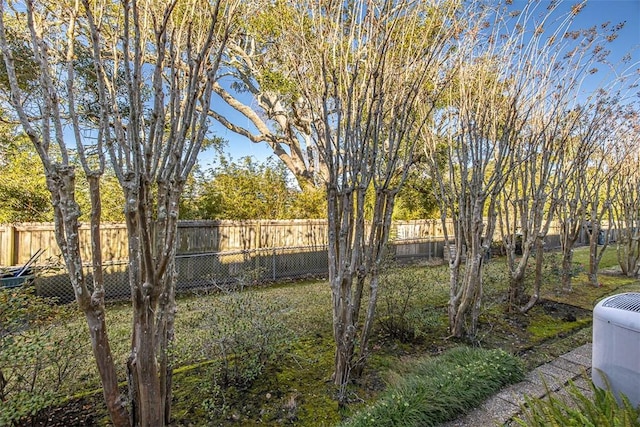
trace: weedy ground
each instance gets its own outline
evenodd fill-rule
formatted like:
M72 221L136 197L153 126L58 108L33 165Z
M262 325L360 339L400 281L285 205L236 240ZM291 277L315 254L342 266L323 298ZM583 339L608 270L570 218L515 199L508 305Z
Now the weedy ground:
M351 404L346 410L338 408L331 379L334 352L331 322L331 298L329 286L325 280L303 281L246 289L239 294L227 292L203 292L179 298L176 325L173 420L175 426L226 425L241 426L268 425L334 426L382 393L390 377L402 371L402 365L425 355L436 356L453 347L464 345L503 349L522 358L527 368L531 369L591 340L591 316L593 307L604 296L627 291L640 291L639 280L621 276L616 269L615 249L609 248L602 262L599 287L589 286L585 272L588 258L587 247L575 251L576 274L571 293L559 289L558 254L548 253L545 257L545 279L541 302L527 313L509 312L505 306L508 282L504 260L495 257L487 264L484 279L484 299L478 335L463 341L448 338L447 323L448 271L446 265L421 264L390 268L385 272L378 307L378 322L371 342L372 354L362 377L354 381L349 390ZM109 423L97 387L95 369L89 359L67 391L68 398L57 407L46 410L29 423L37 425L105 425ZM118 366L123 369L127 355L129 320L127 304L109 306L108 320ZM79 315L77 328L84 328Z

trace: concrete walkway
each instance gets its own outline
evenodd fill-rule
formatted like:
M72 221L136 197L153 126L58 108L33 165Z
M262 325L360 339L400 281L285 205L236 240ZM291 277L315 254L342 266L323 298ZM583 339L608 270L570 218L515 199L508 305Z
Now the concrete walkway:
M540 366L528 374L522 382L509 386L487 400L478 408L466 415L454 421L443 424L442 427L488 427L510 425L510 420L520 412L520 405L525 402L525 396L543 398L547 393L544 382L552 392L561 394L566 392L565 387L570 380L588 396L593 392L584 377L585 371L590 377L591 367L592 344L590 343L577 348L549 363Z

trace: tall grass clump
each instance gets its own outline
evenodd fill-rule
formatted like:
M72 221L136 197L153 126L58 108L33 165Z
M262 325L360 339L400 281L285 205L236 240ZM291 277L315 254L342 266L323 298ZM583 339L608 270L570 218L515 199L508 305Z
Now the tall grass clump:
M407 371L392 382L376 403L357 413L342 425L346 427L385 426L434 426L452 419L476 407L484 400L506 385L521 381L524 377L524 368L519 359L501 350L490 350L462 347L451 350L441 356L433 358L429 357L418 360L407 367Z
M593 393L592 397L588 396L572 382L569 383L568 396L561 396L550 393L543 399L535 398L526 398L525 404L522 408L522 418L514 418L515 422L520 426L528 427L567 426L602 427L640 427L640 406L634 407L626 396L622 395L619 403L611 389L602 389L596 386L587 378Z

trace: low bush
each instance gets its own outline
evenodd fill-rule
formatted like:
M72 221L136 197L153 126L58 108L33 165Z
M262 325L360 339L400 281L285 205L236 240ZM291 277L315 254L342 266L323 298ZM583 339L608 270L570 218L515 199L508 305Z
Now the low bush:
M408 268L401 269L388 269L381 275L378 301L376 310L377 314L377 323L382 333L394 339L398 339L404 342L411 342L418 341L435 329L441 326L442 316L429 297L434 291L433 281L426 280L424 269ZM448 273L441 269L432 269L431 274ZM446 283L447 277L440 277L441 282Z
M411 364L403 374L392 384L387 389L376 403L360 411L344 423L343 427L386 426L434 426L455 418L477 406L485 399L506 385L521 381L524 376L523 364L515 357L501 350L489 350L460 347L451 350L438 357L421 359Z
M70 332L66 327L66 321L71 317L77 315L71 308L58 306L48 299L36 296L31 287L25 286L12 289L0 289L0 425L14 425L48 407L55 403L65 392L64 385L69 377L75 375L81 359L86 358L89 351L84 344L84 338Z
M210 418L215 419L225 415L228 408L227 399L230 390L243 389L249 387L263 372L268 364L275 364L285 355L293 337L293 333L287 327L283 320L282 312L287 309L285 304L276 300L264 300L258 292L249 292L242 289L233 290L220 297L219 308L205 317L202 326L206 331L202 344L202 350L204 357L212 362L213 377L207 387L209 397L201 403Z
M522 409L522 418L515 418L515 422L520 426L529 427L564 426L605 427L640 427L640 407L634 407L629 401L627 397L622 395L620 404L610 390L596 387L590 379L586 378L590 385L593 396L588 396L580 389L570 382L567 396L549 393L542 399L527 398Z

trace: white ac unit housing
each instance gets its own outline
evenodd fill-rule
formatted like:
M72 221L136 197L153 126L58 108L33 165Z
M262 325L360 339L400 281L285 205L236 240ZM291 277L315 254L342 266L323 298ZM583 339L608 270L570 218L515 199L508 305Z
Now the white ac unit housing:
M606 298L598 303L593 312L592 379L595 385L603 389L607 389L607 382L620 402L620 393L626 395L634 406L640 405L640 293L623 293Z

